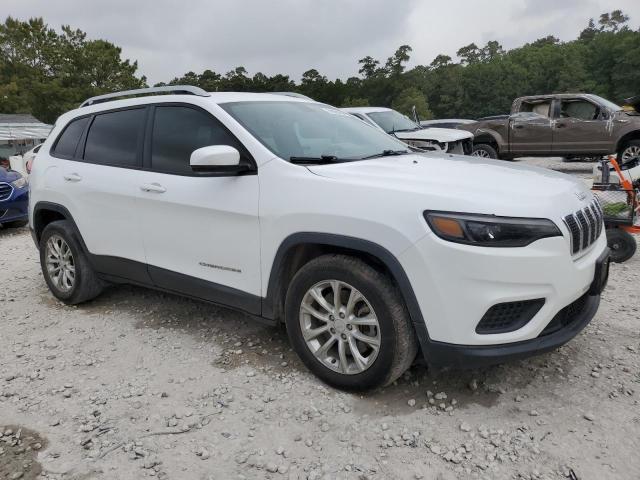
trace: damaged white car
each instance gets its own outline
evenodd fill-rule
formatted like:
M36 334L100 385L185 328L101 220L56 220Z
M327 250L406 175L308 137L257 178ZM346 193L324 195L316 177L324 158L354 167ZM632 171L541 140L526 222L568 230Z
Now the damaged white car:
M473 146L473 133L462 130L443 128L431 128L422 126L404 115L392 109L381 107L350 107L343 110L399 139L410 146L429 151L441 151L454 154L471 155Z

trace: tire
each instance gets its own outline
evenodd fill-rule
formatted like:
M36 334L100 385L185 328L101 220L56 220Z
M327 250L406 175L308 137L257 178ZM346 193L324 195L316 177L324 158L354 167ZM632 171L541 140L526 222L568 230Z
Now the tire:
M496 149L491 145L482 143L483 144L474 144L472 151L472 156L476 156L486 158L498 159L498 153Z
M620 165L626 164L633 160L633 158L637 158L640 157L640 140L631 140L624 145L619 151L617 156L619 160Z
M73 305L85 302L98 296L104 288L104 284L97 276L89 262L80 240L71 222L64 220L53 222L47 225L42 233L39 247L41 268L47 285L55 297L66 304ZM56 271L60 272L61 263L65 274L54 275ZM70 256L65 254L68 248ZM49 246L50 240L54 246ZM59 259L66 258L64 262ZM71 269L73 274L72 280Z
M20 228L24 227L28 224L28 220L19 220L17 221L13 221L4 223L3 226L6 228Z
M415 333L407 310L400 294L389 277L359 259L344 255L331 254L313 259L298 271L289 285L285 303L285 321L291 345L308 369L326 383L336 388L351 391L365 391L390 384L409 368L416 356L418 349ZM343 314L349 305L350 291L355 290L354 299L360 294L363 298L353 303L353 315L333 316L319 305L310 291L316 289L330 308L333 304L335 284L330 281L341 282L337 290L341 291ZM323 361L312 352L313 343L318 351L320 346L328 343L331 337L335 338ZM310 345L302 333L320 327L329 329L320 335L307 334ZM325 320L321 320L304 309L310 305L315 312L324 314ZM379 343L377 350L370 344L375 337ZM356 361L356 357L367 360L363 364ZM339 355L342 344L344 355ZM358 353L353 355L353 346ZM359 340L366 337L367 341Z
M622 263L632 258L636 251L637 247L636 241L633 235L619 228L606 229L607 241L608 245L611 251L610 257L613 262L618 263Z

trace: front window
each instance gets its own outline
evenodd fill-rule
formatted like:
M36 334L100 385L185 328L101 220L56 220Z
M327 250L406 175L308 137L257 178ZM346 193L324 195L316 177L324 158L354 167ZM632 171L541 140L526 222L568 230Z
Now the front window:
M392 110L388 111L374 112L368 114L368 116L386 132L390 133L402 131L409 131L422 128L406 116L399 113L399 112Z
M281 159L334 157L341 160L357 160L376 155L386 151L396 151L409 149L405 144L366 124L349 114L329 106L315 103L266 101L267 102L236 102L221 104L222 108L241 124L258 140Z

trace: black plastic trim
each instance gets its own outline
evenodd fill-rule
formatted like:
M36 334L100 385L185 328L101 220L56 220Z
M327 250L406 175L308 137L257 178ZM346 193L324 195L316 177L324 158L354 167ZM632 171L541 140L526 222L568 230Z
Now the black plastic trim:
M269 278L266 298L262 300L262 316L274 320L276 308L277 296L279 288L279 281L283 273L282 271L288 252L293 248L303 244L333 246L362 252L373 256L385 265L393 277L402 295L408 310L425 357L429 358L430 339L424 319L412 286L403 268L397 258L385 248L373 242L353 237L315 232L300 232L288 236L280 245L274 258Z
M462 368L477 368L540 354L556 349L569 341L584 329L594 317L598 309L600 301L600 295L588 296L584 310L571 324L551 334L524 341L496 345L476 346L460 345L434 341L430 341L427 347L428 351L428 363L432 366Z

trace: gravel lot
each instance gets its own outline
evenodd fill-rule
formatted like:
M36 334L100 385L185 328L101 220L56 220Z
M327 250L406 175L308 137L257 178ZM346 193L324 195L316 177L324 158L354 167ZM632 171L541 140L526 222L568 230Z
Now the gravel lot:
M90 304L67 308L50 296L40 272L38 255L27 230L0 230L0 446L0 479L141 479L152 477L171 479L461 479L640 479L640 257L612 267L610 282L597 317L581 335L557 351L525 361L474 371L433 372L417 365L394 386L364 396L343 393L324 386L303 367L288 346L285 331L261 325L237 312L135 287L114 287Z

